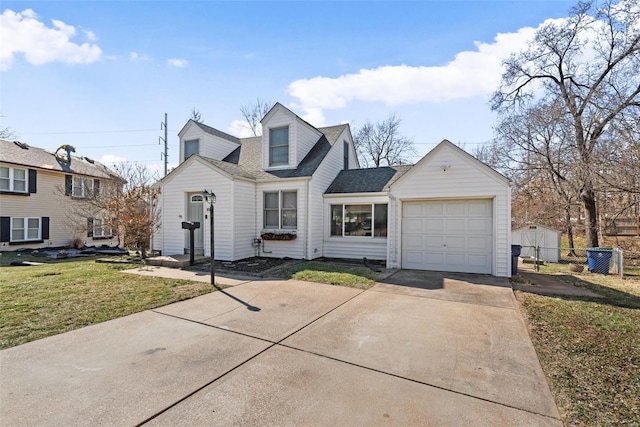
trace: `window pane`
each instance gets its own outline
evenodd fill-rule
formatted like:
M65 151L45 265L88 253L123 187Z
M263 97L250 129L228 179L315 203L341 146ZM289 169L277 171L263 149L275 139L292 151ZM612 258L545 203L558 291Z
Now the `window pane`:
M288 159L289 151L288 146L284 146L280 147L270 147L270 165L283 164L288 164Z
M26 175L26 171L23 169L14 169L14 180L25 180Z
M19 181L14 181L14 186L13 191L25 192L26 190L26 183L25 181L21 181L17 180Z
M10 187L9 186L9 179L7 178L0 177L0 190L2 190L9 191Z
M93 179L85 179L84 182L84 195L87 197L93 194Z
M342 205L331 205L331 213L330 236L342 236Z
M29 218L28 221L28 228L32 229L35 228L39 228L39 224L40 220L37 218Z
M265 213L265 225L264 223L265 228L279 228L278 214L278 210L266 210Z
M269 146L272 147L279 146L288 145L289 135L289 131L288 126L284 128L274 129L270 129L270 133Z
M19 241L24 240L24 229L25 223L24 218L13 218L12 223L11 240L15 241Z
M31 240L35 240L38 239L38 229L29 229L27 233L27 239Z
M9 168L7 167L0 167L0 178L4 178L8 179L9 177Z
M82 197L82 179L78 177L73 177L72 186L72 195L75 197Z
M184 159L186 159L190 156L194 154L199 154L199 140L188 140L190 141L185 141L184 146Z
M374 207L374 222L375 220L374 229L374 236L381 237L387 237L387 212L388 204L375 204Z
M264 193L264 197L265 209L278 209L279 205L278 204L278 194L277 192L275 193Z
M282 208L285 209L296 209L297 207L297 193L295 192L283 192L282 195Z
M297 211L295 210L290 209L286 209L282 211L282 224L283 228L296 228L297 226Z
M372 214L371 209L371 205L345 205L345 236L371 236L371 220Z

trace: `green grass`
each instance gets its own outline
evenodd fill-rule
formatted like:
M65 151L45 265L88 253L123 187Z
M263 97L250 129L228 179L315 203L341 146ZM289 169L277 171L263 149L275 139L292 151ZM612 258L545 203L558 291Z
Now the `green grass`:
M587 273L573 275L566 273L566 268L556 271L556 266L547 266L547 273L557 273L554 277L591 290L601 295L600 299L547 297L516 291L516 295L528 322L532 339L566 426L640 426L640 279L633 277L623 278Z
M290 264L283 267L272 272L274 276L288 279L289 278L306 281L351 287L362 289L367 289L373 285L377 276L376 272L366 267L345 264L333 263L327 263L319 261L309 261Z
M28 267L9 267L6 255L0 270L0 348L7 348L49 336L146 310L207 293L214 289L209 284L134 275L121 273L120 270L134 268L132 264L111 265L97 263L93 260L79 259Z

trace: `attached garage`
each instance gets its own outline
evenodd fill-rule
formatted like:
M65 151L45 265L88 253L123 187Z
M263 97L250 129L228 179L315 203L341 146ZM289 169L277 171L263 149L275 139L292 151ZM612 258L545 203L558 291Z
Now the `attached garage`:
M407 201L402 203L402 268L411 269L490 274L492 273L493 257L493 217L492 200L441 200Z
M445 140L426 155L407 172L389 185L389 232L387 260L388 267L395 268L486 274L510 277L511 265L511 191L508 179L450 142Z

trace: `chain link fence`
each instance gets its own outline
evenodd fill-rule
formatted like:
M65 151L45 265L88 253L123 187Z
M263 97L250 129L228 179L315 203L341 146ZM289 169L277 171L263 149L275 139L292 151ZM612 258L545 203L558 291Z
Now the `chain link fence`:
M519 260L525 265L529 265L538 272L543 265L558 267L574 273L589 273L610 274L625 277L625 268L636 269L640 266L640 252L627 251L617 248L557 248L534 246L521 246Z

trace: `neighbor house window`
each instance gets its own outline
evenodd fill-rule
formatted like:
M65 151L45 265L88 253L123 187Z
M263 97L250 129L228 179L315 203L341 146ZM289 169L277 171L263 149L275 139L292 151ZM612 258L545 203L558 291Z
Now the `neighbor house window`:
M331 215L330 236L362 236L387 237L387 204L342 204L340 205L331 205Z
M74 175L72 183L72 196L79 198L88 198L93 197L94 181L92 178L87 178L75 176Z
M264 228L269 229L297 229L297 191L280 191L278 192L264 192Z
M269 129L269 166L288 165L289 161L289 129L288 127Z
M98 218L93 219L93 238L106 237L112 237L112 232L111 228L104 219Z
M35 218L11 218L11 241L14 242L36 240L40 240L41 218L37 217Z
M197 140L190 140L184 141L184 159L182 160L185 160L194 154L199 154L199 140L195 139Z
M9 167L0 167L0 191L21 192L27 192L27 170L25 169Z
M344 170L348 170L349 168L349 144L345 141L343 145L343 153L344 161L343 168Z

